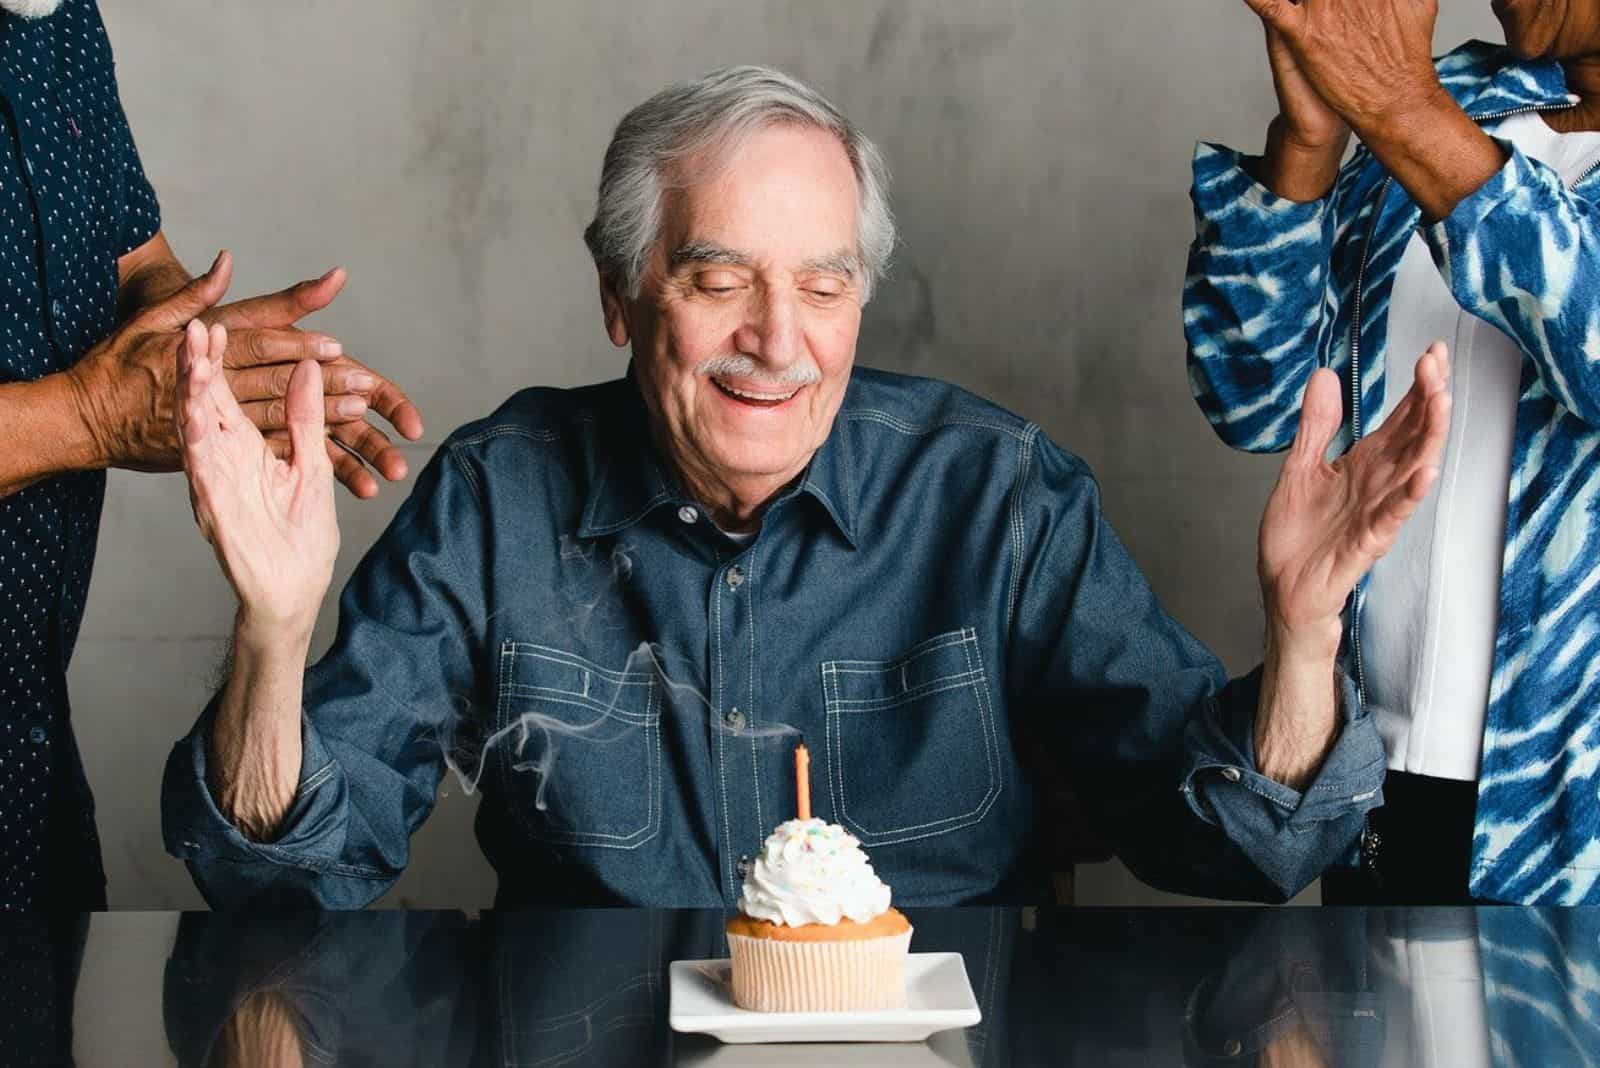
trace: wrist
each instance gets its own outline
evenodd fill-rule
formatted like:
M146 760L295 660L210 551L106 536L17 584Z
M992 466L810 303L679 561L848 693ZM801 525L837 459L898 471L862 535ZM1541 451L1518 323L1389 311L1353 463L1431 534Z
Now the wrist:
M1331 188L1337 176L1349 136L1348 129L1330 139L1297 131L1281 113L1269 126L1265 148L1253 176L1275 194L1289 200L1306 203L1322 199Z
M311 643L317 616L316 605L307 610L285 610L241 603L236 613L234 628L234 646L237 658L258 663L270 663L282 660L294 661L303 666Z
M1284 663L1303 664L1332 663L1337 657L1343 634L1343 622L1337 615L1311 620L1290 620L1280 613L1269 609L1267 618L1266 647L1267 657Z
M1396 93L1390 102L1364 115L1350 117L1350 122L1362 140L1377 151L1378 147L1399 144L1422 143L1439 124L1464 117L1465 113L1439 82L1430 67L1426 82L1419 76L1412 87Z
M110 431L103 401L108 390L96 365L96 356L92 353L59 375L59 384L63 395L61 403L71 429L63 444L71 452L74 469L101 469L111 466L115 459L112 443L116 437Z

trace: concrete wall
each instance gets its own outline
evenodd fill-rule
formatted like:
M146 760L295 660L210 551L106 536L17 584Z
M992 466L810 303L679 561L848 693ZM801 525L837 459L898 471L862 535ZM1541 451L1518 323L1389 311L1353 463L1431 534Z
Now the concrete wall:
M581 228L591 211L600 155L618 116L668 81L735 61L775 64L819 85L880 143L895 172L895 204L905 235L897 271L867 311L859 353L863 363L950 378L1028 416L1087 459L1102 479L1107 510L1171 611L1241 671L1258 659L1260 615L1253 560L1254 531L1278 463L1232 453L1214 439L1186 390L1178 300L1191 219L1186 193L1191 145L1200 136L1256 149L1274 109L1258 25L1240 0L1017 0L824 0L758 4L703 0L486 0L428 5L416 0L102 1L119 63L121 92L176 249L196 269L224 245L237 254L236 294L269 290L341 263L351 270L347 293L315 322L406 385L425 411L428 440L410 450L416 470L443 435L525 384L573 385L616 376L625 359L603 339ZM71 676L78 728L96 792L114 908L166 908L199 904L187 873L161 850L157 798L163 757L202 705L233 604L209 550L193 527L182 477L113 473L89 611ZM486 904L493 880L469 833L471 803L451 787L390 901L439 905ZM403 487L372 503L340 501L344 549L334 592L402 499ZM1093 902L1164 900L1113 865L1081 872L1081 899ZM1487 0L1447 0L1437 44L1496 35Z

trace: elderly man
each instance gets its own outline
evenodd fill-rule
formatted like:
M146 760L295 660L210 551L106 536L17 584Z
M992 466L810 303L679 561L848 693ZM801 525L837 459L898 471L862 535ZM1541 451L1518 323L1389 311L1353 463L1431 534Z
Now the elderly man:
M1196 237L1183 308L1195 394L1222 439L1252 452L1287 447L1294 435L1299 391L1319 366L1342 374L1348 399L1342 445L1388 423L1410 384L1409 354L1435 337L1452 341L1458 407L1438 488L1358 591L1348 617L1352 669L1387 747L1386 805L1372 813L1360 864L1324 880L1324 900L1342 903L1444 903L1477 899L1570 904L1600 904L1600 598L1594 572L1600 429L1600 1L1498 0L1507 47L1471 42L1434 64L1429 55L1436 8L1431 1L1305 0L1301 5L1248 0L1263 19L1280 108L1259 158L1204 144L1195 157ZM1362 145L1340 169L1352 131Z
M106 893L92 796L73 734L66 681L93 567L107 468L173 472L181 466L172 406L181 327L197 315L235 331L224 372L249 419L266 432L269 448L288 454L283 398L293 366L306 357L324 362L330 439L324 445L342 480L361 497L378 492L372 469L390 479L405 475L404 459L362 415L377 409L410 438L421 435L420 419L400 389L347 356L331 336L294 329L296 321L332 302L345 282L342 270L267 296L222 305L232 261L224 252L205 275L191 280L163 236L159 204L139 160L118 96L110 44L93 0L0 0L0 526L0 906L0 911L36 907L105 908Z
M1382 778L1380 741L1334 666L1342 601L1427 489L1448 422L1443 352L1425 355L1403 417L1332 467L1321 456L1339 421L1336 385L1328 374L1311 381L1300 445L1285 466L1261 530L1261 569L1269 616L1265 669L1230 684L1215 658L1164 613L1105 519L1088 469L1025 421L948 385L853 367L861 311L893 245L883 166L874 147L815 91L777 72L743 66L669 88L624 117L605 156L590 243L608 337L634 355L626 379L570 391L531 388L449 438L344 592L336 645L308 675L303 663L338 541L319 429L317 365L303 363L291 385L293 461L268 457L217 372L226 330L190 325L180 382L180 420L197 519L240 597L233 675L169 760L164 788L165 838L213 903L259 900L364 906L395 880L450 761L484 789L477 836L500 876L499 904L725 905L735 901L745 860L793 809L793 739L804 736L818 756L814 809L859 837L902 904L1042 897L1026 748L1042 744L1060 755L1127 863L1153 883L1227 896L1285 897L1349 848Z

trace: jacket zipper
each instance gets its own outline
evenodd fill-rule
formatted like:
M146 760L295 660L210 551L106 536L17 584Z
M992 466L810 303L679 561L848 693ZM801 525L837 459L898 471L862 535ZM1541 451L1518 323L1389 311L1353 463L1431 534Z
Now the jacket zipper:
M1361 308L1365 269L1378 222L1393 178L1386 177L1378 197L1364 242L1355 285L1352 308L1350 393L1351 397L1352 447L1362 438L1360 399L1360 340ZM1359 636L1361 605L1365 579L1357 584L1353 599L1351 627L1352 658L1354 662L1359 705L1363 711L1367 704Z
M1365 269L1378 222L1393 178L1387 175L1381 189L1363 246L1353 297L1351 334L1351 377L1350 381L1352 436L1352 448L1363 436L1360 400L1360 343L1361 309ZM1358 697L1363 710L1367 704L1360 644L1360 617L1365 580L1357 585L1353 601L1351 631L1352 653L1356 674ZM1569 99L1559 104L1527 105L1475 117L1474 121L1480 124L1524 113L1567 109L1574 106ZM1600 167L1599 159L1571 184L1578 184Z

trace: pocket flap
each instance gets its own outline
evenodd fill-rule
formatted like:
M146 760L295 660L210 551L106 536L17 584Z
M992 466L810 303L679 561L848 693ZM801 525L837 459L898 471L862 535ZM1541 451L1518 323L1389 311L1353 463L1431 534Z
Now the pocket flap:
M976 649L976 634L973 628L964 628L924 640L893 661L830 660L825 666L831 677L833 703L839 711L865 711L884 707L908 699L971 683L982 676L981 662Z
M501 677L505 695L512 697L533 697L556 703L580 706L594 711L611 713L639 723L646 723L659 716L654 699L654 672L650 667L620 671L603 668L581 657L554 648L508 640L502 644Z

